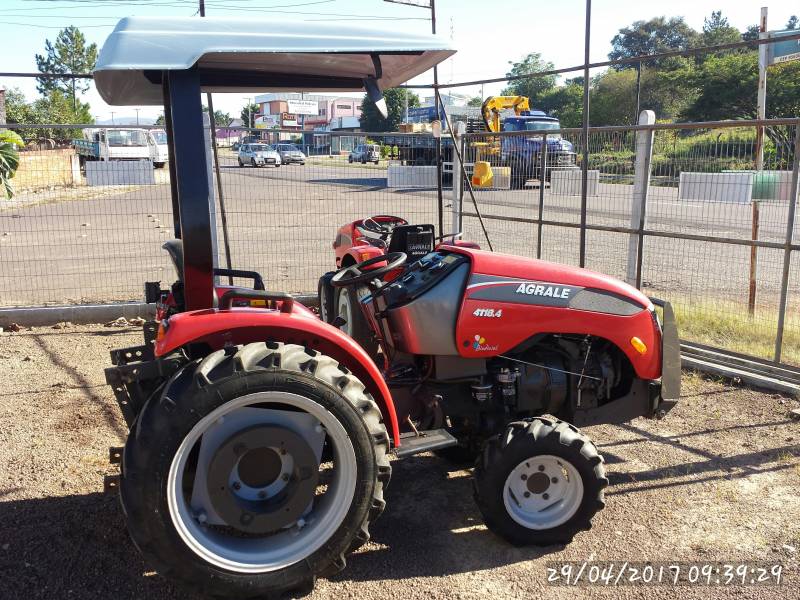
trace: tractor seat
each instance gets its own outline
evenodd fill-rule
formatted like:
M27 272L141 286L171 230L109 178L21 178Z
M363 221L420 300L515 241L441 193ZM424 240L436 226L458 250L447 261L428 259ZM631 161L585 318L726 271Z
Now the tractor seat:
M391 238L387 252L403 252L407 254L409 263L413 262L433 251L435 243L435 230L433 224L424 224L420 225L403 225L395 227L392 231Z
M182 240L178 239L172 239L167 241L162 245L162 249L166 250L170 257L175 267L179 281L183 282L184 278L183 265L184 265L183 258L183 249Z

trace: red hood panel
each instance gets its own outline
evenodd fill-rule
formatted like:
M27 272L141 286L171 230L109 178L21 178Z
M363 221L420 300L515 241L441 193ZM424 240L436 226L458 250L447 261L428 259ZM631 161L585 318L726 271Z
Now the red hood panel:
M459 253L470 257L472 264L472 273L536 281L540 281L605 290L634 300L644 307L649 307L651 303L647 297L634 287L613 277L576 267L506 254L453 246L443 246L442 249Z

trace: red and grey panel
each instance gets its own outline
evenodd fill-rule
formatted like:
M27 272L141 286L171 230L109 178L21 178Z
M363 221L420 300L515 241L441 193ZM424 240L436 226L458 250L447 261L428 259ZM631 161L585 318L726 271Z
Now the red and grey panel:
M634 300L610 291L560 283L512 278L500 278L491 275L473 274L467 287L467 298L473 300L575 309L622 316L630 316L649 308Z

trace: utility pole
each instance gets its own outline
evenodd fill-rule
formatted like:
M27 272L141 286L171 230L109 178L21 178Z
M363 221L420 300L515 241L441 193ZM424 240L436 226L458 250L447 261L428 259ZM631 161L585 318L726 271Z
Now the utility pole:
M140 110L139 108L135 108L136 116L136 125L139 126L139 114Z
M115 112L113 111L111 111L111 115L112 125L115 125L115 121L114 118Z
M766 97L767 75L767 56L768 48L767 44L761 44L758 48L758 63L759 71L758 86L757 109L757 117L760 121L766 118ZM763 168L763 147L764 127L759 125L756 132L756 170L760 172ZM759 39L763 39L767 37L767 25L768 7L762 7L759 24Z

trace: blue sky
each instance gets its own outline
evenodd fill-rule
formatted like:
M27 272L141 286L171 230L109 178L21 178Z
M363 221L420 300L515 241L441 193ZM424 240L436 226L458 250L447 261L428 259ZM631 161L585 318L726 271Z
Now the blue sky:
M507 71L509 62L535 50L559 67L574 66L583 62L584 0L436 0L438 33L453 40L459 53L440 67L440 82L461 81L500 76ZM60 29L71 24L81 27L89 40L101 46L117 20L125 16L189 16L197 12L197 0L0 0L0 37L4 50L0 55L0 72L36 71L34 54L43 52L45 39L54 39ZM673 0L668 3L658 0L593 0L591 56L592 61L604 60L610 48L610 40L618 30L636 20L660 16L684 16L691 26L701 29L704 17L721 8L732 24L741 29L758 21L762 4L769 6L769 29L781 29L791 15L800 13L797 0ZM333 23L357 20L362 25L391 30L429 31L428 10L398 5L379 0L206 0L206 11L209 16L235 16L284 20L325 20ZM245 96L234 94L215 94L215 107L237 116ZM109 118L111 110L92 89L83 98L92 105L92 113L103 119ZM36 97L34 80L0 78L0 85L21 88L31 100ZM157 107L142 107L141 116L155 116L160 112ZM135 115L133 108L113 107L116 115ZM499 92L502 83L485 88L486 95ZM464 88L456 91L479 95L481 88ZM418 83L428 83L432 78L429 73L417 79Z

